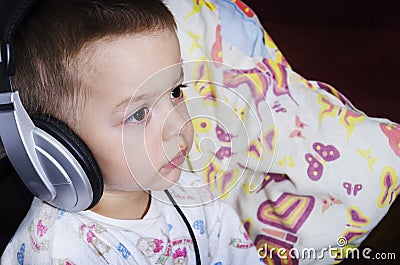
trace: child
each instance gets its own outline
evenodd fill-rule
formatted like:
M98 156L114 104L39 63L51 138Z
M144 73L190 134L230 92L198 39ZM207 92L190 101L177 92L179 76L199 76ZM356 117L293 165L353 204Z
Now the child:
M235 212L227 205L218 201L210 203L203 193L201 199L188 187L200 182L189 173L183 172L180 166L191 147L193 139L193 130L182 94L182 75L179 44L175 31L176 27L173 16L160 1L104 0L71 1L45 0L39 2L20 28L15 41L17 59L14 86L20 93L25 107L31 115L51 115L69 125L91 150L104 178L104 192L98 204L90 210L73 213L58 209L36 198L33 202L30 210L7 247L1 259L2 264L193 264L200 258L203 264L255 264L260 262L257 252ZM187 205L197 205L184 208L181 216L170 202L169 193L162 192L176 183L182 185L172 193ZM161 72L152 78L142 90L141 84L155 72ZM196 240L200 252L196 254Z

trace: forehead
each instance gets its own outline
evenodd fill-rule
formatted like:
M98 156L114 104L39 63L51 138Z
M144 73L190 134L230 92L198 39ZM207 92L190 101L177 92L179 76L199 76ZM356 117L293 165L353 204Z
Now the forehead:
M180 67L170 67L180 63L180 54L179 43L175 32L167 30L148 33L113 37L102 39L84 48L81 53L83 58L80 69L82 69L82 80L90 89L92 95L97 96L103 95L105 97L114 96L127 96L127 94L134 94L139 87L145 82L147 89L153 88L163 82L167 85L177 80L181 74Z

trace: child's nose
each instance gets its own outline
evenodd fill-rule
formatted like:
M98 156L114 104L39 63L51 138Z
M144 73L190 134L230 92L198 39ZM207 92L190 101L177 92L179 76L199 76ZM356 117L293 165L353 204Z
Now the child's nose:
M168 139L179 137L184 134L188 129L190 121L190 118L186 116L184 110L186 110L185 107L184 103L182 103L174 107L171 103L171 106L167 112L166 113L162 128L162 140L165 141L170 140Z

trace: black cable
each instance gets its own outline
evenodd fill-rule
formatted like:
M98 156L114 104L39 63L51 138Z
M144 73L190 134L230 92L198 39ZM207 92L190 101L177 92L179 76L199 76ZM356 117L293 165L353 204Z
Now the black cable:
M196 259L196 263L197 265L201 265L200 253L196 238L189 222L184 214L168 190L164 190L165 193L183 220L189 232L193 243Z

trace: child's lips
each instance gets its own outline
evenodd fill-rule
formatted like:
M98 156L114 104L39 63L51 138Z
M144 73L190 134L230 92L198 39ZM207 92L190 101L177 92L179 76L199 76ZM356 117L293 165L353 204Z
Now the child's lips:
M163 168L170 169L176 168L183 164L186 158L187 148L186 146L185 148L180 150L180 151L170 162L163 166L165 167Z

